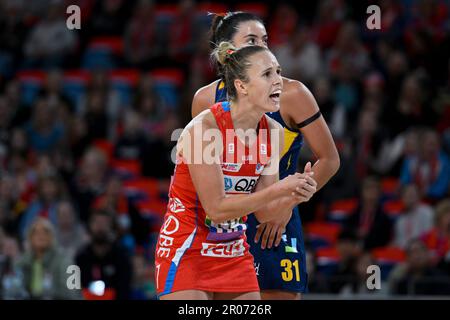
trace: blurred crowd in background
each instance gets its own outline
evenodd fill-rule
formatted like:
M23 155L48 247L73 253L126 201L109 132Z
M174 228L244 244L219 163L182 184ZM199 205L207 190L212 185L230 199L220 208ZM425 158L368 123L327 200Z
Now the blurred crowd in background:
M302 81L312 92L331 130L341 157L341 167L335 177L307 203L300 206L306 242L310 292L351 296L357 294L380 295L450 295L450 0L350 1L339 0L250 2L240 1L213 2L186 0L174 1L126 0L0 0L0 298L8 299L154 299L154 245L167 202L167 191L174 165L171 160L173 130L184 127L190 119L190 106L195 90L217 79L210 57L209 28L212 17L208 12L249 11L263 17L269 36L269 45L281 64L284 76ZM367 265L381 266L382 290L367 290ZM82 291L67 289L67 267L74 264L81 268ZM366 7L377 3L381 9L381 30L368 30ZM81 9L81 30L68 30L66 7L76 3ZM315 157L306 145L301 155L300 168Z

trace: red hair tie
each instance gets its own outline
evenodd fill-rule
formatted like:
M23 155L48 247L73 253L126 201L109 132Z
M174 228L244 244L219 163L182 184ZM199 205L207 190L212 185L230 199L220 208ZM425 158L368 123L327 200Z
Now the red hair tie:
M231 55L232 54L236 51L232 49L228 49L227 52L227 54Z

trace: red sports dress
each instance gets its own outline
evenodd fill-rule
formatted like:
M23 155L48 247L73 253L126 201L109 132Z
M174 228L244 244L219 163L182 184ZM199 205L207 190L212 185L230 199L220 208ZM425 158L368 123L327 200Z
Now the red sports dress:
M169 202L163 225L160 230L155 256L157 294L159 296L182 290L194 289L212 292L248 292L259 291L252 255L249 252L245 234L246 226L246 217L230 220L223 223L216 224L210 220L202 207L190 176L187 164L181 160L177 162L169 193ZM223 151L221 164L226 194L240 194L252 192L264 167L268 164L271 155L270 142L270 132L266 116L263 116L258 125L258 135L256 143L250 148L244 145L235 135L228 102L214 104L210 109L214 116L223 138Z

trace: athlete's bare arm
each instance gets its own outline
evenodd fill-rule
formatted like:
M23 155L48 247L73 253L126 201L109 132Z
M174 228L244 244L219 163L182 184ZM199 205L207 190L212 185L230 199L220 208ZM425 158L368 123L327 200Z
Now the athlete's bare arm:
M293 208L300 203L308 201L316 191L316 183L310 175L303 175L304 179L301 186L297 192L295 197L286 197L272 201L258 211L254 213L257 220L261 223L258 228L254 241L258 243L262 234L261 246L264 250L265 247L271 248L274 243L278 246L285 228L291 217ZM256 191L266 188L275 183L279 180L279 175L278 168L279 158L273 158L277 167L277 171L270 175L262 175L256 187ZM279 135L279 143L278 148L280 156L284 147L284 131L282 126L271 118L269 123L271 127L278 129ZM275 150L276 146L272 144L272 150Z
M224 221L241 217L256 211L269 202L276 199L291 195L301 183L300 174L293 175L262 190L250 194L240 195L226 195L224 189L224 179L220 164L220 154L215 154L214 163L202 161L198 164L188 164L190 175L202 205L209 217L216 223L224 222ZM213 116L210 110L206 110L191 121L181 135L178 151L183 158L190 157L187 154L188 147L192 156L196 152L195 148L200 148L202 157L211 154L210 152L204 152L211 142L202 140L200 136L195 136L195 130L203 132L210 129L218 129Z
M310 123L303 126L300 130L317 159L312 168L317 185L317 190L323 187L337 171L340 165L339 155L329 129L323 117L321 116ZM295 128L301 123L310 118L319 112L319 107L310 90L299 81L283 78L283 91L281 97L281 102L283 119L290 119L288 126Z

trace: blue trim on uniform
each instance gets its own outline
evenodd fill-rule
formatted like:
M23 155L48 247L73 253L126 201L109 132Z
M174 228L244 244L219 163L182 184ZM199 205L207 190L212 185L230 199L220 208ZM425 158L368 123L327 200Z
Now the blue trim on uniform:
M221 89L219 89L220 85L225 82L222 81L224 80L219 80L217 86L216 85L215 98L215 103L225 101L227 100L227 91L225 86Z
M267 115L278 122L284 127L290 131L293 132L297 133L300 131L297 129L295 129L288 126L283 119L281 115L280 111L275 111L277 112L268 112Z
M194 243L197 231L198 223L198 195L196 195L195 211L196 215L196 222L195 227L196 229L191 243L180 258L178 265L178 266L174 263L172 262L167 275L166 282L164 288L165 288L163 292L162 293L158 295L158 298L163 295L165 295L171 293L174 282L178 267L180 265L182 258L187 251L188 250L189 250L193 243Z
M230 106L228 101L224 101L220 104L222 104L222 107L225 112L229 112L230 110Z

